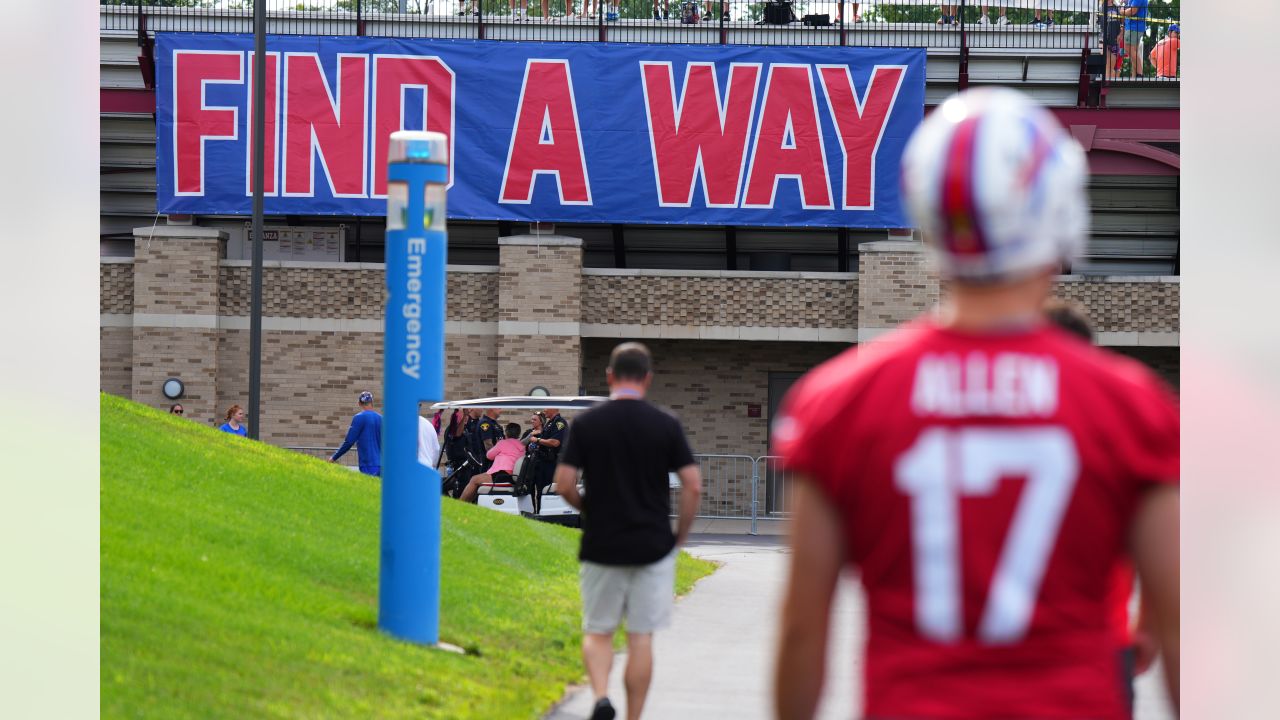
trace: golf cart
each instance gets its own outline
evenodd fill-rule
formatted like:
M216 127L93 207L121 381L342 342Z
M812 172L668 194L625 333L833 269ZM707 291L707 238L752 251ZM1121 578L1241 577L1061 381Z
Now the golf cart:
M521 473L525 471L527 455L517 460L513 474L513 483L487 483L480 486L476 504L504 513L575 527L579 526L580 515L578 510L569 505L550 485L542 494L540 512L534 513L532 494L526 491L529 483L521 483ZM435 403L431 409L448 411L459 409L539 410L553 408L563 411L578 411L588 409L608 399L604 397L592 396L507 396ZM458 467L451 467L448 472L442 472L442 491L447 491L460 471L468 466L482 470L486 463L482 458L467 457Z

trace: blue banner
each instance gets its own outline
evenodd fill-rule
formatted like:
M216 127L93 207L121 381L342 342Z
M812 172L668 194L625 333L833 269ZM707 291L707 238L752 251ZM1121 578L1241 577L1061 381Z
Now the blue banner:
M923 115L926 52L920 49L542 43L270 35L266 63L266 213L276 215L385 215L387 136L396 130L435 130L450 138L448 217L458 219L607 223L854 227L907 227L899 192L899 163L905 142ZM163 213L248 215L251 211L252 37L247 35L160 33L157 44L157 158L158 210Z

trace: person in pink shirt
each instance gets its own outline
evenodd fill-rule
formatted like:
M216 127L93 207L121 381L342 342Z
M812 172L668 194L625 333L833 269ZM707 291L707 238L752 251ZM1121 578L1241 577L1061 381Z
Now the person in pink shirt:
M497 443L487 451L486 456L493 462L486 472L473 476L460 497L463 502L473 502L481 485L489 483L513 483L512 473L515 463L525 452L524 444L519 441L521 429L517 423L511 423L505 426L505 438Z

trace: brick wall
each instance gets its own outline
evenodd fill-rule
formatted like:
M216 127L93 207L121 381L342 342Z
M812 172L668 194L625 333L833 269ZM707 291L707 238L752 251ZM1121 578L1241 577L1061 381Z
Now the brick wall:
M276 444L337 446L342 440L351 417L357 410L356 402L359 392L366 390L374 392L377 406L382 406L382 333L272 331L263 333L264 366L261 385L262 439ZM248 405L248 386L249 333L243 330L223 330L218 340L218 404L215 418L220 425L225 409L233 404Z
M1068 278L1056 285L1055 294L1081 303L1086 309L1096 332L1178 332L1180 325L1180 284L1176 282L1128 281L1117 281L1088 278Z
M799 273L788 273L786 277L763 278L747 276L675 276L647 273L643 275L586 275L583 279L583 323L694 326L703 325L722 326L844 328L856 326L857 278L823 279L801 277Z
M553 395L577 395L579 390L582 349L582 338L561 336L504 335L498 338L497 363L499 381L498 395L523 395L535 386L544 386Z
M581 344L578 328L582 313L582 242L578 238L526 236L503 237L499 242L499 335L497 339L497 377L499 394L523 394L536 385L544 386L553 394L576 394L580 382Z
M445 393L448 399L475 397L492 397L500 394L498 387L498 353L496 336L451 336L446 336L446 366Z
M225 234L203 228L186 228L158 227L151 236L136 237L133 270L133 311L139 313L212 315L218 312L219 284L218 260L225 256ZM179 233L201 233L192 237L185 237Z
M134 289L133 284L133 263L103 262L100 266L100 313L107 314L128 314L133 312Z
M938 281L928 273L922 246L917 243L901 241L864 243L860 247L858 295L858 325L863 328L891 328L911 319L937 303L939 295Z
M582 251L580 242L575 246L565 246L529 244L512 244L516 241L536 242L526 236L519 238L502 238L500 248L500 274L498 280L501 303L498 317L499 321L515 321L530 320L579 322L581 313L582 283Z
M132 354L130 384L131 399L165 410L172 401L165 398L161 390L164 381L171 376L181 378L187 389L181 401L188 416L204 417L213 413L218 403L216 388L220 387L217 377L215 351L220 331L185 328L136 328L132 329Z
M104 392L125 397L132 397L133 327L101 327L100 332L100 389Z
M382 319L385 302L385 270L381 268L317 267L286 267L276 266L263 269L263 316L363 319ZM482 273L454 271L447 274L447 316L448 320L496 321L497 272ZM240 264L224 263L220 269L222 291L218 311L221 316L246 316L250 315L251 269Z

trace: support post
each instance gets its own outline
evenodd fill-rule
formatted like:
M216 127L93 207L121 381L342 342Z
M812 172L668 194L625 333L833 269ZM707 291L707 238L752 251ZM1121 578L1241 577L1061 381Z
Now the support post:
M254 2L254 74L252 172L253 182L251 289L250 312L249 409L248 438L259 439L261 435L261 365L262 343L262 289L264 192L265 98L266 79L265 16L266 2Z
M757 525L759 500L758 499L758 491L760 478L759 467L760 463L763 458L755 458L752 463L752 510L750 534L754 535L758 535L758 529Z
M384 408L378 625L381 629L403 640L429 645L438 644L441 537L441 480L437 469L418 463L419 402L443 400L447 238L446 221L446 185L448 178L448 140L441 132L399 131L390 134L387 197L386 270L387 298L384 335Z

